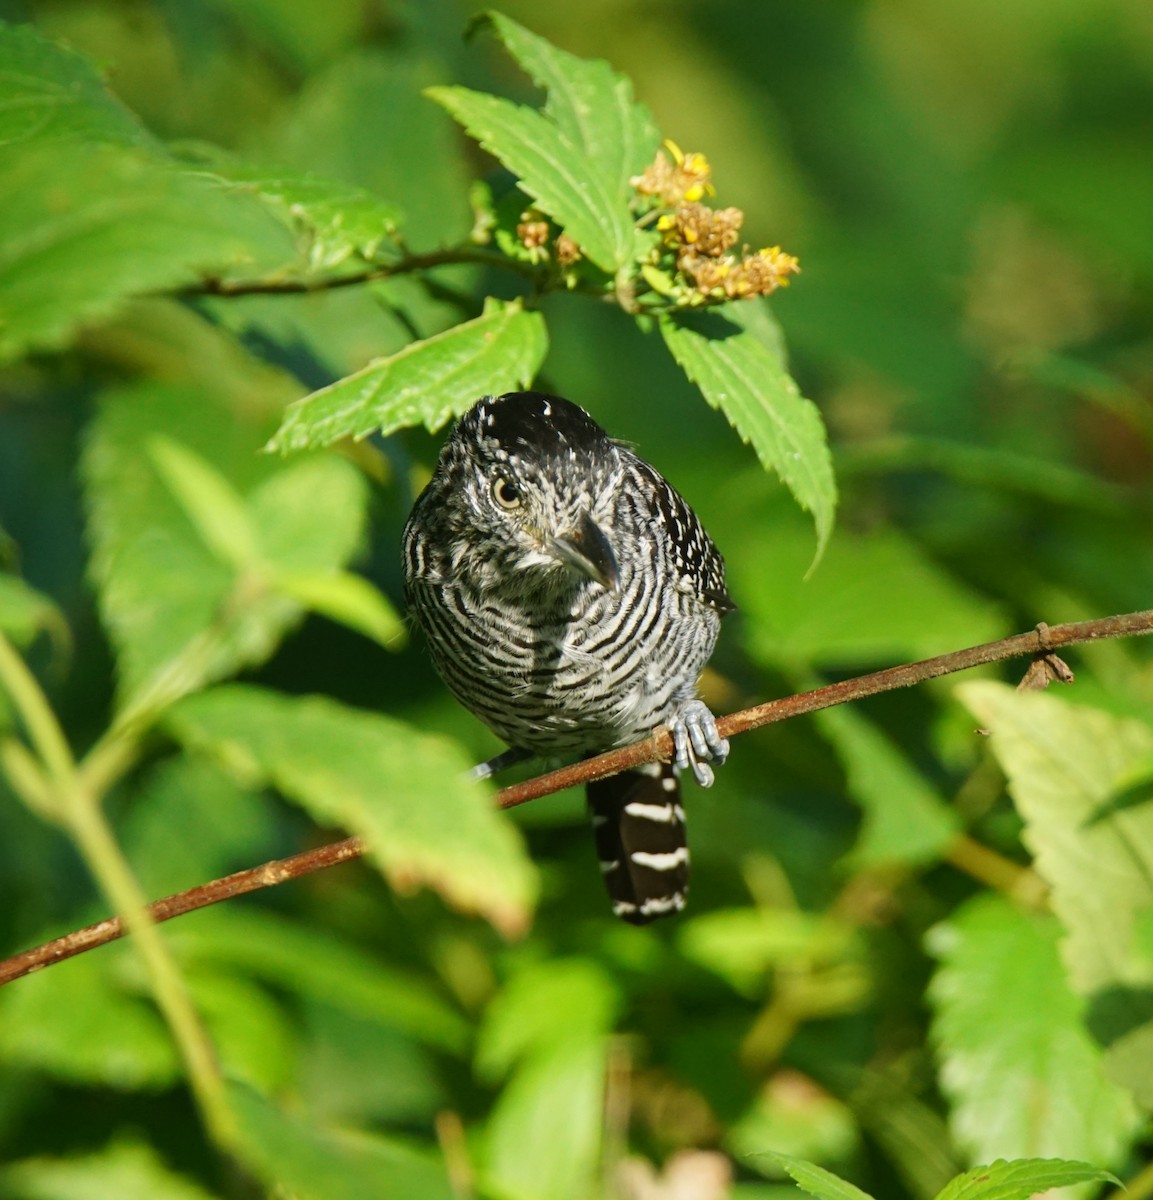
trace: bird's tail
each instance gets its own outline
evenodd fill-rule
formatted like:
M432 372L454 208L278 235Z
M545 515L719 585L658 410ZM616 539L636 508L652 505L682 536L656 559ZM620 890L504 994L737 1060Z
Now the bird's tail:
M587 785L587 797L601 869L615 915L633 924L644 924L684 909L689 883L689 854L678 780L671 764L649 764Z

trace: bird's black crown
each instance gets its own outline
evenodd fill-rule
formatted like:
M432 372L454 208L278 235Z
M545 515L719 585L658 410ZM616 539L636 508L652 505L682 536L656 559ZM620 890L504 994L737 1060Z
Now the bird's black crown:
M583 409L562 397L533 391L507 393L497 397L485 397L462 417L456 433L461 436L494 441L508 453L532 452L550 454L568 451L602 451L610 441L607 432Z

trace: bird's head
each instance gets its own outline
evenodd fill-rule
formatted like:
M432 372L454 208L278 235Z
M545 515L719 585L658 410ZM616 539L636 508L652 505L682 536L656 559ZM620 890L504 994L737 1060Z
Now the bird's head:
M436 473L454 544L475 570L527 586L555 587L573 579L590 579L611 591L619 586L619 566L607 528L623 473L617 445L585 411L563 398L535 392L517 392L482 399L460 419L445 445Z

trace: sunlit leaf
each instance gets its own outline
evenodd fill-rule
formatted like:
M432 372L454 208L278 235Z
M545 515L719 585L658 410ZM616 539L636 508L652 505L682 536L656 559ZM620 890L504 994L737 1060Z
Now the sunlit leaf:
M401 221L401 210L362 189L311 175L262 174L239 165L214 164L234 190L253 194L301 236L308 267L318 271L338 267L353 259L381 261L381 247L393 238Z
M1027 914L998 896L985 895L969 902L930 934L929 945L941 963L929 989L935 1013L933 1030L941 1062L941 1085L951 1101L951 1125L955 1138L972 1159L1070 1154L1096 1161L1117 1162L1136 1129L1137 1114L1128 1095L1105 1075L1102 1052L1083 1027L1084 1003L1071 991L1059 955L1060 928L1053 919Z
M161 147L133 113L110 93L93 64L74 50L44 38L31 25L0 23L0 142L9 154L18 145L61 139L71 139L132 145L158 151Z
M1087 999L1086 1023L1098 1041L1108 1048L1107 1070L1133 1091L1141 1104L1153 1108L1153 963L1139 952L1138 933L1143 914L1153 907L1153 726L1074 704L1046 693L1019 693L1004 685L971 682L958 687L958 694L992 736L989 745L1008 776L1010 792L1025 823L1023 839L1035 857L1036 869L1051 886L1051 906L1068 932L1061 949L1074 990Z
M387 649L399 649L407 639L407 628L402 618L379 590L361 576L342 571L333 571L324 573L280 573L274 576L274 587L296 600L310 611L329 618L372 639Z
M951 1181L935 1200L1027 1200L1051 1189L1098 1182L1109 1182L1121 1187L1120 1181L1109 1172L1094 1167L1087 1163L1057 1159L1032 1158L1013 1161L996 1161L989 1165L976 1167Z
M643 170L655 155L661 137L648 108L634 100L631 81L603 61L582 59L557 47L495 10L484 15L481 21L490 25L521 67L547 94L544 112L582 153L615 183L617 195L622 199L628 195L629 180Z
M201 457L172 439L158 434L147 440L147 448L159 474L195 526L202 541L225 563L235 568L252 567L259 559L260 551L243 498L224 476Z
M660 327L664 340L675 360L698 387L709 404L721 411L744 440L751 444L765 467L777 473L801 506L812 515L817 531L817 557L823 552L831 532L836 502L836 490L823 420L815 405L803 397L788 373L778 351L740 324L741 303L728 306L723 317L716 314L685 314L663 318Z
M103 617L117 653L122 695L126 703L155 695L168 699L268 656L305 608L272 585L276 574L323 573L341 568L360 543L366 497L364 483L354 467L336 456L316 456L286 465L257 452L268 433L267 419L209 390L163 385L145 385L107 394L89 433L83 461L93 553L92 572ZM158 444L166 447L158 460L153 455Z
M801 1189L822 1200L873 1200L869 1195L831 1172L803 1159L770 1150L760 1151L766 1158L780 1166L798 1185Z
M111 315L131 295L192 284L205 272L220 272L238 264L251 268L259 260L283 261L293 254L288 235L255 202L226 194L217 184L122 146L54 142L6 152L0 161L0 275L0 360L14 358L29 348L57 347L81 324Z
M454 743L384 716L358 711L321 698L293 698L250 686L231 685L182 701L169 718L179 738L228 765L251 784L269 783L307 809L319 823L340 826L364 838L368 856L401 892L430 885L456 906L481 913L510 934L524 929L535 890L535 876L512 824L492 807L488 791L467 776L468 765Z
M543 317L514 305L493 304L482 316L407 347L387 358L377 360L361 370L292 404L268 448L283 451L327 445L343 437L361 438L378 431L384 434L419 423L435 431L451 417L462 413L484 395L497 395L529 385L541 363L548 345Z
M499 97L457 86L429 88L427 94L450 112L477 141L516 176L523 190L578 243L587 258L606 272L613 273L632 258L637 238L632 216L618 191L617 182L600 164L586 157L577 143L544 114Z

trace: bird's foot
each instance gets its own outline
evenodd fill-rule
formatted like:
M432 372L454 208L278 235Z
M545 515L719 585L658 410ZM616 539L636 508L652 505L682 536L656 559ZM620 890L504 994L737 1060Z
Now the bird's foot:
M729 753L729 742L718 733L714 716L701 700L692 700L682 708L676 720L669 724L674 746L673 766L679 771L690 767L699 786L709 788L714 781L714 774L710 764L722 765Z

